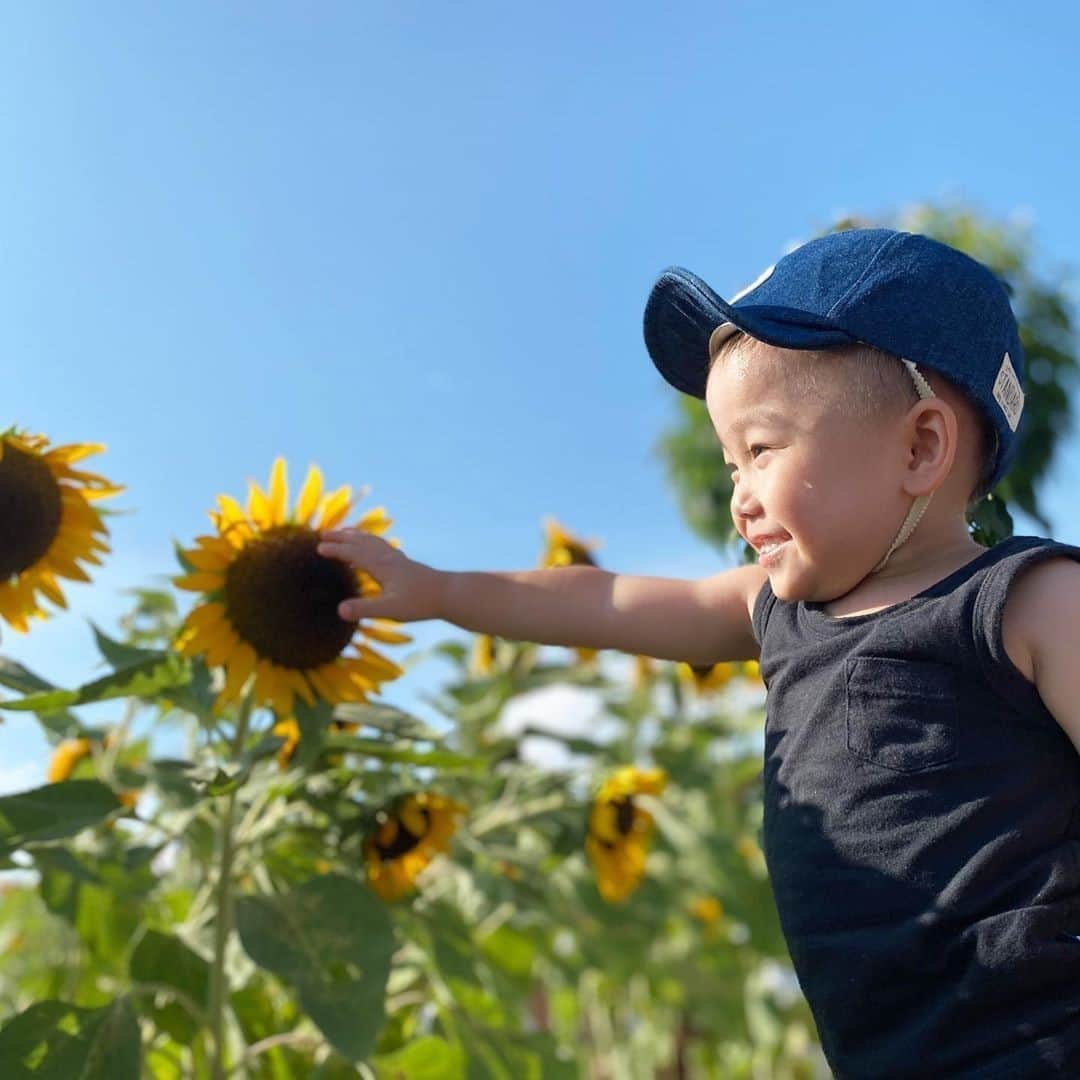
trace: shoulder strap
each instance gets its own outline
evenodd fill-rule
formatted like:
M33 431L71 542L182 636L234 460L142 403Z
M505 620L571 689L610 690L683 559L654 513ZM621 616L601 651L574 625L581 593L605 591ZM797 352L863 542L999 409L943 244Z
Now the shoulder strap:
M1080 561L1080 547L1038 537L1014 539L1008 543L1016 548L987 570L981 581L973 609L973 631L976 651L984 675L996 691L1010 704L1023 713L1030 715L1034 707L1041 712L1046 711L1035 687L1013 664L1004 647L1002 628L1008 590L1022 572L1044 560L1057 557L1067 557Z

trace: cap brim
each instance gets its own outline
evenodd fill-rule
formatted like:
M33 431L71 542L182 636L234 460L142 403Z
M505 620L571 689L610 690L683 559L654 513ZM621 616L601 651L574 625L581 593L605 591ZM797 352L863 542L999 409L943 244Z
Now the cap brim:
M703 399L710 363L710 338L713 349L734 332L741 330L754 338L782 348L808 350L828 348L851 343L855 339L835 327L823 326L821 316L773 306L758 306L751 303L730 304L718 296L705 282L689 271L673 266L662 273L654 286L646 303L644 318L644 338L649 355L665 380L679 391ZM712 336L722 327L726 331Z

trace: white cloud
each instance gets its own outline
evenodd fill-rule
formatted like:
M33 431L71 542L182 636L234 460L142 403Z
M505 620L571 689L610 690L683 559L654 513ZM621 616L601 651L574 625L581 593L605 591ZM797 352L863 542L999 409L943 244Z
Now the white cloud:
M611 737L616 727L614 719L602 717L602 697L598 691L567 685L556 685L529 692L513 699L502 712L498 725L499 732L508 735L517 735L527 728L539 728L563 736L582 736L601 741ZM551 769L572 769L586 764L589 759L585 756L573 753L561 741L528 734L521 740L520 749L522 759L539 767Z

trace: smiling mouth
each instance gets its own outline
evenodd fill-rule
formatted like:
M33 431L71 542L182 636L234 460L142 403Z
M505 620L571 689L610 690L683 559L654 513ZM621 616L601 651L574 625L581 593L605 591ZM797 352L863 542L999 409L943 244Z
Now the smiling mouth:
M791 537L782 539L769 540L756 549L758 554L758 562L761 567L769 568L778 565L782 559L784 550L789 542Z

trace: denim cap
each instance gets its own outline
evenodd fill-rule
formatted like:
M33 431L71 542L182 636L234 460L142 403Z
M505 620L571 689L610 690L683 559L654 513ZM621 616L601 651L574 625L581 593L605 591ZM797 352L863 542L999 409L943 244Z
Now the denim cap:
M679 266L665 270L654 285L645 308L644 333L647 350L660 373L675 389L703 399L710 361L722 342L739 330L768 344L788 349L821 350L863 343L940 372L958 385L983 412L997 436L997 450L991 487L1003 477L1016 454L1018 427L1023 407L1024 354L1004 283L984 265L953 248L922 235L885 229L852 229L811 240L782 258L730 301L723 300L701 279Z

